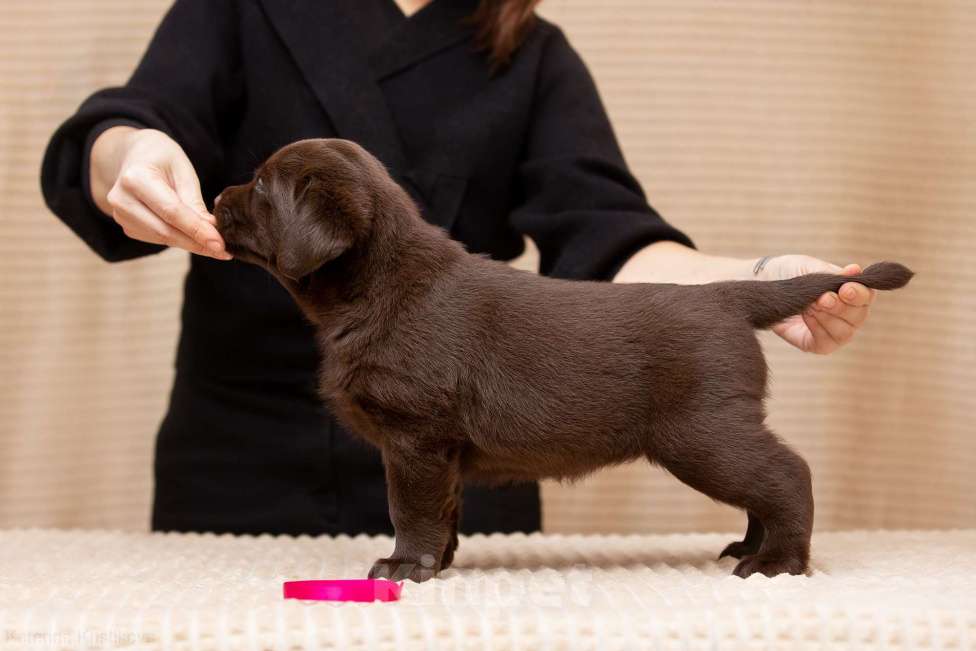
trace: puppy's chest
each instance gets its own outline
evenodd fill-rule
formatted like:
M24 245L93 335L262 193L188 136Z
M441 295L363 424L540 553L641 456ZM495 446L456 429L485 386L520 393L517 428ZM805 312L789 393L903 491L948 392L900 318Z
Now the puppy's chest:
M393 431L407 432L429 428L439 423L447 424L456 420L459 388L457 378L436 371L433 365L427 368L396 359L377 358L365 355L356 360L336 358L326 362L321 377L321 392L331 404L336 415L348 428L377 445L383 436Z

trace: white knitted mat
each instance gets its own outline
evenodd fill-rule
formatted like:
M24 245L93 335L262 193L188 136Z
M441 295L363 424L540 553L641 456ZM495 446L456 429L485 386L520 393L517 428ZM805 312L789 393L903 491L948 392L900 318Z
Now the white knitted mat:
M82 531L14 530L0 532L0 649L197 649L201 650L408 649L857 649L976 649L976 531L823 533L814 537L813 576L739 579L729 575L735 561L713 559L732 536L715 534L652 536L478 536L462 539L456 568L425 584L406 583L399 603L351 604L309 603L282 600L281 583L293 579L362 577L374 559L392 551L391 538L245 537Z

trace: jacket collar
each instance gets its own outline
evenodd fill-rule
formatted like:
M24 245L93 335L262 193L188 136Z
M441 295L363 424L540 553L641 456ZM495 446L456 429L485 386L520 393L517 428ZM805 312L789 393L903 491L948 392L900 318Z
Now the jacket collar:
M434 0L410 18L402 21L386 43L371 55L370 64L376 79L381 80L397 73L449 47L473 36L473 27L465 23L465 19L475 11L478 3L472 0Z
M344 0L261 0L267 16L291 54L317 99L327 112L340 137L356 141L380 159L395 174L402 174L407 167L402 144L378 80L393 75L426 58L470 36L471 28L463 25L462 20L476 8L476 0L436 0L396 28L386 43L373 53L367 52L357 38L355 23Z

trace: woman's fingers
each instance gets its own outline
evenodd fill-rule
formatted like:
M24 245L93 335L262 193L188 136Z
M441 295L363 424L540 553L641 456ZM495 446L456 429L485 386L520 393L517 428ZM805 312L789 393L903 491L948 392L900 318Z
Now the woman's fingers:
M809 327L801 315L795 315L771 327L772 331L785 340L785 341L803 351L811 351L814 345L813 337Z
M816 317L813 309L808 308L802 315L802 319L810 331L812 337L812 341L807 350L819 354L828 354L837 349L840 345L834 338L827 329Z
M195 244L194 248L214 257L227 257L224 252L222 239L213 224L202 218L200 214L182 201L179 196L156 171L140 167L133 167L124 171L120 176L118 185L140 202L161 220ZM173 238L175 242L184 238Z
M840 316L832 313L827 309L817 309L815 306L810 312L811 318L825 330L836 345L843 345L852 339L857 330L857 326L849 322ZM835 297L835 303L840 303Z
M868 318L870 311L870 306L856 307L851 307L844 304L842 306L833 310L825 310L830 314L836 318L842 319L854 328L859 328Z
M779 324L772 329L788 342L804 350L827 355L850 341L869 316L870 306L876 295L875 290L870 289L852 279L840 287L837 292L828 292L822 295L800 315L795 324ZM863 271L859 264L851 264L841 267L807 256L783 256L780 260L780 270L772 269L769 278L788 277L810 273L838 273L848 276L855 276Z
M851 306L858 307L864 307L870 305L873 301L876 295L876 291L856 282L851 282L843 285L838 292L842 301ZM863 270L859 264L854 263L845 266L841 273L844 275L852 276L861 273Z
M180 164L174 164L172 171L174 186L177 194L184 203L192 208L205 220L216 226L216 219L207 209L206 204L203 199L199 180L191 164L187 160ZM224 246L222 238L220 238L220 246Z
M843 285L837 293L828 292L819 297L814 306L818 313L825 321L830 317L842 320L855 329L863 324L869 314L869 308L875 297L875 292L863 285L856 282L850 282ZM861 272L861 267L855 263L847 266L841 271L845 275L855 275ZM842 327L838 326L835 330L842 331Z
M869 289L864 285L854 282L850 282L843 285L839 291L839 295L842 301L846 304L853 307L864 307L868 306L874 301L876 294L875 290Z
M199 255L210 255L210 253L183 233L161 220L153 211L132 196L113 207L113 217L127 235L132 238L147 242L181 248Z
M823 295L815 302L814 307L819 313L829 315L843 320L855 328L860 326L866 319L869 313L870 296L865 293L863 299L859 294L856 300L865 300L864 305L851 305L843 299L844 290L842 287L840 295L830 292Z

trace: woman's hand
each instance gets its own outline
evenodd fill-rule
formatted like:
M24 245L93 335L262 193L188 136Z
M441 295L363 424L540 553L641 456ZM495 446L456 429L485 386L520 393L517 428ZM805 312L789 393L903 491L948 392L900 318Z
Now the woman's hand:
M91 192L97 206L118 223L130 238L147 242L181 248L196 254L227 260L231 257L226 253L223 240L216 228L214 216L210 215L202 198L199 180L191 163L182 148L166 134L156 130L119 126L108 129L97 138L92 148L90 166Z
M875 291L855 282L843 284L838 293L827 292L801 314L793 316L774 326L772 330L783 339L801 350L818 354L828 354L849 342L868 317L870 306L875 297ZM858 264L850 264L843 268L809 256L801 255L785 255L770 258L756 277L761 280L780 280L811 273L838 273L846 275L857 275L862 269Z

